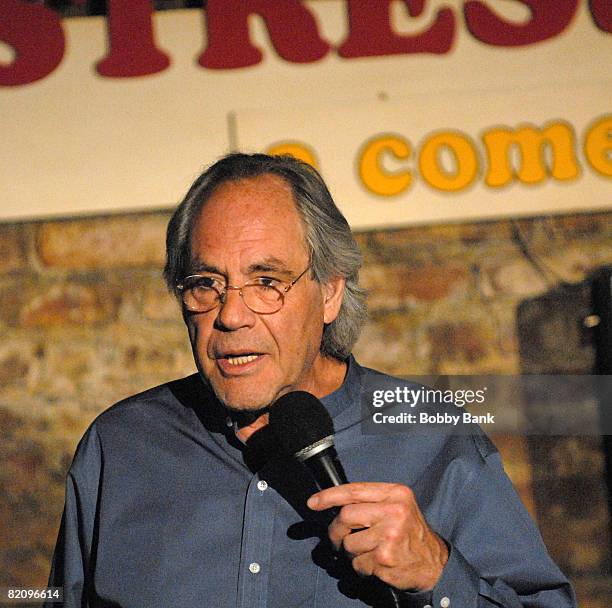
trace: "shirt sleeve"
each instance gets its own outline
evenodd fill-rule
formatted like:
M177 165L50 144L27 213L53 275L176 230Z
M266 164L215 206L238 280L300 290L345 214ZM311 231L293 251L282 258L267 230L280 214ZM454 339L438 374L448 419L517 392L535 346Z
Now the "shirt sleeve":
M95 517L100 475L102 470L99 438L93 426L87 432L79 444L70 470L67 476L65 504L56 545L52 561L49 586L63 587L63 608L81 608L89 606L87 594L92 565L91 558L93 553ZM43 608L55 608L57 604L45 603Z
M576 608L577 604L572 587L549 556L536 526L522 504L503 468L499 454L495 452L486 457L480 469L473 472L452 509L454 521L448 541L450 549L448 561L437 584L429 594L406 594L406 607L460 608L519 608L526 606L533 608Z

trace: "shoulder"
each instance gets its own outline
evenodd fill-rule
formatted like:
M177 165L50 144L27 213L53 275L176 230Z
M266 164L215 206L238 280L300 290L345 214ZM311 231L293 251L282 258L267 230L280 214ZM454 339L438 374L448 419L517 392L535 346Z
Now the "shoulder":
M197 373L185 378L162 384L122 400L102 412L95 418L86 431L77 448L73 465L84 459L99 458L102 452L112 446L114 453L124 453L129 446L135 447L141 443L152 443L156 441L162 441L173 432L183 432L181 430L198 428L206 418L216 416L215 401L210 390L204 385Z
M197 373L184 378L165 383L125 398L106 409L96 417L91 426L99 431L134 420L143 416L167 416L178 413L183 408L192 406L198 402L200 397L206 395L206 390Z
M100 414L96 419L97 423L111 422L114 418L128 415L130 411L156 407L174 405L181 395L204 393L205 388L198 374L195 373L183 378L164 383L123 399L111 406Z

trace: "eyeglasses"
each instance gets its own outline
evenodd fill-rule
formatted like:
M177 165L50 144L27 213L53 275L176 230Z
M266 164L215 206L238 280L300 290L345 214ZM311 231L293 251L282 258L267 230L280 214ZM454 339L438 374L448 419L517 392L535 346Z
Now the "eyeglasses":
M187 276L182 282L177 284L177 289L181 294L183 302L187 310L198 313L207 312L224 303L229 290L237 290L242 298L245 305L252 311L258 314L272 314L278 312L283 306L285 296L311 266L309 266L290 283L269 277L262 276L248 281L241 286L225 285L215 277L199 274Z

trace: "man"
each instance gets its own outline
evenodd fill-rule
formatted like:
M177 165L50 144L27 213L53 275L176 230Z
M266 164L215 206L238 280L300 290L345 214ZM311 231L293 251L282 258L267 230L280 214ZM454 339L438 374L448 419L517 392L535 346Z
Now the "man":
M180 300L199 374L127 399L100 415L81 441L68 477L66 506L49 584L64 585L65 606L335 607L365 606L514 607L522 605L559 608L576 605L571 587L548 556L536 530L506 478L493 445L480 433L462 435L449 433L368 435L362 432L360 398L365 386L396 387L400 381L361 367L349 356L364 316L363 294L356 283L361 258L348 226L319 175L311 167L288 157L234 154L219 161L198 178L175 213L168 228L165 279ZM279 455L267 428L268 410L280 396L300 389L319 397L333 417L337 449L351 483L317 492L301 467Z

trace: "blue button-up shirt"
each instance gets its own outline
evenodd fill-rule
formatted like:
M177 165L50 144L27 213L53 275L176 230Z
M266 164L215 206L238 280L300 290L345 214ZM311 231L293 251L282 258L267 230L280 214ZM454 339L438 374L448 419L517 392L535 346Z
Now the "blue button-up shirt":
M300 465L277 456L273 442L265 432L248 448L236 439L231 419L196 374L130 398L106 410L91 425L79 445L67 479L66 502L49 584L64 587L64 606L168 608L204 607L225 608L346 608L360 606L388 606L388 589L376 579L358 578L345 558L334 553L326 540L326 515L313 513L304 504L316 487ZM398 482L410 486L429 524L450 546L449 559L432 593L401 593L402 605L439 608L516 607L566 608L576 605L572 588L548 555L537 530L504 473L497 451L484 435L390 433L382 435L364 434L361 424L361 386L395 387L403 382L361 367L351 359L344 385L323 400L334 421L336 448L349 480Z

